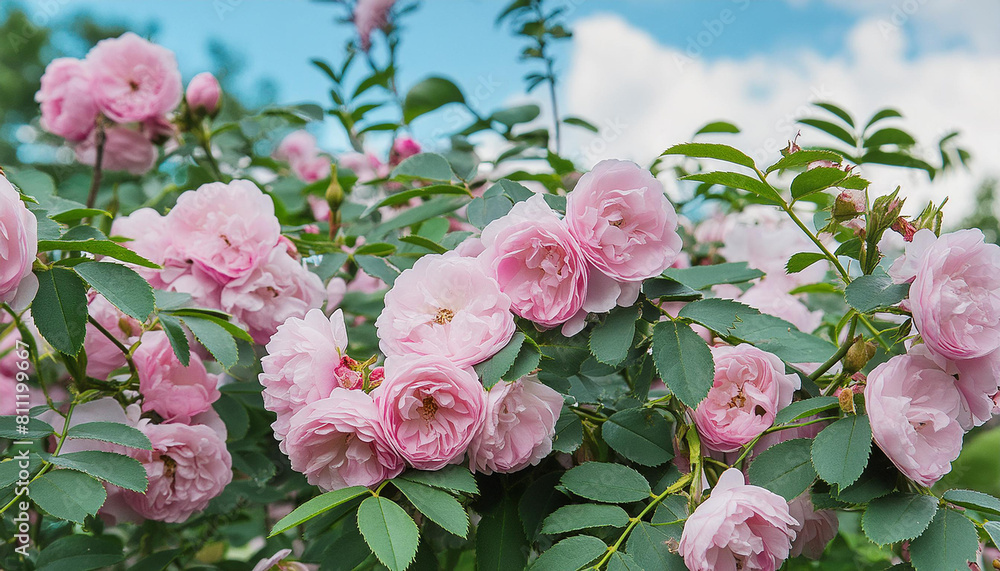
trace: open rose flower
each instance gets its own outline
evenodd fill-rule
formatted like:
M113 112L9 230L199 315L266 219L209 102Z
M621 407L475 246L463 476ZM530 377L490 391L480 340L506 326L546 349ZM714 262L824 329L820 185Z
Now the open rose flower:
M815 510L808 491L788 502L790 516L796 520L796 524L791 528L796 534L791 547L790 556L795 557L803 555L810 559L819 560L827 545L836 537L839 527L839 521L835 512L831 510Z
M337 309L328 319L319 309L312 309L302 318L291 318L279 327L266 346L267 355L261 359L263 372L259 377L259 382L264 386L263 397L265 408L277 414L277 421L271 425L284 452L283 441L288 431L291 417L309 403L328 397L336 387L343 385L334 373L348 345L347 331L342 310Z
M472 368L460 368L441 356L423 356L419 357L391 357L386 360L384 382L373 393L387 437L394 447L413 467L423 470L437 470L461 460L470 442L483 426L486 413L486 394Z
M962 396L956 385L955 378L939 368L934 361L917 353L894 356L876 367L868 376L864 395L874 440L904 475L924 486L930 486L951 470L951 461L957 458L961 450L964 432L958 420L962 410Z
M471 258L430 255L422 258L398 277L393 288L385 295L385 307L376 322L381 349L387 356L436 354L446 357L461 367L474 365L491 357L510 341L515 328L510 299L501 291L497 282L484 273L482 266Z
M957 376L956 386L961 394L962 405L958 420L964 430L969 430L990 420L994 414L993 409L995 405L994 396L1000 388L1000 351L996 351L986 356L972 359L951 360L937 354L924 343L910 346L908 354L924 357L933 361L937 366L950 375Z
M223 438L209 426L199 424L193 425L172 423L152 424L147 420L142 420L137 427L149 438L153 450L128 449L129 454L144 465L149 483L145 493L124 491L124 499L127 504L146 519L174 523L183 522L195 513L205 509L211 500L220 494L232 480L232 460Z
M766 279L748 289L737 298L739 302L746 304L766 314L775 316L787 321L803 332L811 333L822 324L823 314L821 310L812 311L795 296L790 294L775 286L774 282Z
M748 344L743 344L736 346L719 346L711 349L715 365L715 375L713 385L707 397L699 404L694 414L695 422L704 445L713 450L724 452L731 452L750 442L771 426L778 411L790 404L794 391L800 387L801 382L797 375L784 373L784 365L778 357Z
M18 192L4 176L0 174L0 303L8 303L16 310L24 309L29 305L38 289L38 280L32 272L32 266L37 254L37 220L22 201Z
M791 256L800 252L817 252L817 248L808 238L790 219L779 214L773 208L764 206L750 206L738 215L729 217L724 226L724 245L718 252L729 262L746 261L751 267L763 271L774 287L786 292L800 286L823 281L829 267L828 263L820 261L797 273L787 273L786 265Z
M678 221L675 211L666 196L662 185L650 172L629 161L606 160L600 162L588 173L584 174L567 198L566 219L571 233L577 240L586 258L606 275L620 281L639 281L659 275L678 257L682 243L676 230Z
M371 35L375 30L383 28L389 23L389 16L396 0L358 0L353 17L359 38L360 47L367 52L371 46Z
M49 63L41 79L41 86L35 97L36 102L40 103L42 129L76 143L85 140L95 127L98 110L91 92L91 73L83 61L73 58L56 58Z
M486 420L481 430L472 441L469 448L470 468L483 474L516 472L530 465L536 465L551 452L555 428L563 403L563 398L558 392L539 382L533 377L526 377L514 382L497 382L487 394Z
M284 549L277 552L271 557L263 559L257 563L251 571L310 571L310 567L296 561L284 561L284 559L293 553L291 549Z
M513 312L543 327L553 327L563 324L582 309L587 296L588 272L586 260L564 222L544 201L542 195L535 195L527 200L516 204L508 214L490 223L482 232L483 251L478 257L498 284L502 292L511 299Z
M795 533L796 520L790 515L788 505L782 497L762 488L746 484L742 473L734 467L722 473L708 500L699 505L686 521L679 544L679 552L690 571L733 571L737 570L774 571L788 558Z
M143 397L142 411L154 411L168 421L189 423L192 417L211 408L212 403L220 397L218 389L218 376L207 372L201 358L192 351L188 367L183 366L177 358L165 334L161 331L151 331L144 334L134 357L140 383L140 392Z
M104 380L113 370L126 366L127 362L124 354L118 346L92 324L88 323L84 346L87 357L87 375ZM90 291L88 308L89 316L93 318L127 348L132 344L131 338L142 333L142 324L121 312L103 296Z
M166 114L176 108L181 101L182 91L182 81L174 54L166 48L153 44L133 33L128 32L119 37L100 41L88 54L85 61L93 76L93 93L100 110L111 119L119 123L127 123L141 121Z
M406 464L389 443L379 422L378 411L371 396L362 391L336 388L329 397L308 404L291 418L285 446L293 469L306 475L308 482L326 491L330 491L352 486L374 486L401 473Z

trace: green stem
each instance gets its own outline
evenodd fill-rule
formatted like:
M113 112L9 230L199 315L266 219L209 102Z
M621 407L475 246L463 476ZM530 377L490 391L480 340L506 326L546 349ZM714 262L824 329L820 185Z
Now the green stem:
M138 379L138 372L132 356L132 352L129 348L125 347L123 343L110 332L92 316L88 316L88 322L96 328L118 348L122 352L125 357L129 367L131 375L133 379Z
M891 351L891 347L881 336L881 332L862 314L858 314L861 323L871 332L875 339L884 350L888 352Z
M70 418L77 403L74 400L70 405L65 417L65 422L55 450L52 455L57 457L67 437L70 426ZM50 461L44 460L39 471L29 482L27 487L50 470L53 465ZM8 504L0 508L0 515L5 512L20 498L22 494L17 494L12 498Z

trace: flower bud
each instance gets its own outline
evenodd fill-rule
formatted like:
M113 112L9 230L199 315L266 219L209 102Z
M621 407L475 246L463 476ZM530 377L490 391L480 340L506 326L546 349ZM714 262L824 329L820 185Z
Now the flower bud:
M845 372L849 373L853 373L861 370L874 355L876 351L875 345L869 342L866 342L863 338L858 336L848 351L843 362Z
M837 395L840 407L845 413L855 414L856 410L854 400L854 390L848 387L845 387L837 390Z
M915 232L916 234L917 229L911 222L907 221L904 217L900 216L896 220L891 226L891 229L902 235L905 242L912 242Z
M211 73L205 72L197 75L192 79L188 85L185 95L189 109L194 113L202 112L210 116L215 116L219 110L221 99L221 88L217 79Z
M381 385L385 378L384 367L376 367L371 370L369 375L368 382L368 389L372 390L376 388Z
M833 207L833 216L839 219L849 219L854 218L865 211L867 204L866 194L864 190L854 189L845 189L837 197Z

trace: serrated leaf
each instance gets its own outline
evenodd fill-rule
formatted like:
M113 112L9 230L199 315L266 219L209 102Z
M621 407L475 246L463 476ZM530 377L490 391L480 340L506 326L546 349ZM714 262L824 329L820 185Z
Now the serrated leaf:
M189 366L190 360L190 349L188 340L185 332L179 320L172 316L162 313L158 315L158 319L166 336L178 359L183 366Z
M778 411L774 421L774 425L779 425L788 423L806 417L811 416L819 412L840 406L839 405L839 398L830 396L820 396L794 402L782 409Z
M602 436L607 444L624 457L638 464L646 466L658 466L673 458L672 430L670 425L658 411L647 408L635 408L620 411L612 415L602 426Z
M789 273L797 273L802 271L815 263L825 259L825 255L821 253L807 252L801 252L793 255L786 264L786 271Z
M848 177L848 173L835 167L818 167L806 171L796 176L793 180L790 187L793 199L799 199L813 193L835 186L841 181Z
M398 478L391 481L421 513L450 533L463 538L467 537L469 529L469 519L466 510L451 494L427 485L410 481L402 478Z
M889 307L897 304L905 298L909 291L909 284L895 284L882 268L877 268L872 274L860 276L852 281L845 290L846 301L853 307L864 314L878 309Z
M121 264L106 262L85 262L74 266L75 272L110 302L127 315L142 321L146 320L155 307L155 300L152 289L148 282L131 269Z
M727 145L707 143L683 143L671 147L664 151L660 156L671 155L681 155L694 158L707 158L714 159L736 164L753 169L755 166L754 160L739 150Z
M1000 549L1000 522L996 521L990 521L984 523L983 527L984 529L990 537L994 544L994 546Z
M623 528L629 523L629 514L618 505L595 504L572 504L560 508L544 519L540 533L552 535L566 533L590 528L603 527Z
M685 323L666 321L655 324L653 332L652 355L661 378L675 396L685 405L694 408L707 396L714 380L714 363L711 352L706 342Z
M908 133L897 128L889 127L875 132L866 138L863 144L863 148L877 148L883 145L895 145L901 147L908 147L916 144L916 140Z
M695 266L688 268L668 268L663 275L685 285L694 290L702 290L714 285L743 283L764 276L764 273L759 270L749 267L746 262L730 262L705 266Z
M478 488L474 476L467 467L455 465L435 471L409 470L397 478L442 489L471 494L478 494Z
M711 122L705 125L696 131L695 135L714 133L729 133L734 134L740 132L740 129L732 123L724 121L718 121L714 122Z
M975 559L979 543L975 525L968 518L951 509L939 509L926 531L910 543L911 562L917 571L965 571L968 567L968 562Z
M583 535L567 538L557 543L547 550L543 552L530 568L533 571L562 571L577 570L585 566L605 553L607 546L603 541L592 536Z
M608 571L644 571L633 558L628 553L624 553L620 551L616 551L609 560L607 566Z
M849 145L853 148L856 144L854 136L842 127L828 121L816 119L800 119L799 123L810 126L833 136Z
M53 434L54 430L52 426L40 420L33 418L29 418L27 424L18 424L16 416L0 416L0 438L5 438L13 440L34 440L48 437ZM19 427L23 427L23 431L19 430Z
M68 431L67 438L72 439L86 439L112 443L132 448L144 450L151 450L152 446L147 436L139 430L131 426L119 423L109 422L90 422L71 426Z
M1000 499L985 493L972 490L955 489L944 492L943 499L953 504L982 513L1000 516Z
M648 499L651 493L650 486L644 477L636 471L626 466L618 464L595 462L587 462L566 472L561 479L562 485L575 494L588 499L604 503L626 503Z
M508 343L498 352L489 359L479 364L474 367L483 385L487 390L500 381L503 375L513 366L515 361L526 338L524 334L520 332L516 332Z
M632 345L637 320L640 314L637 307L619 307L611 311L603 321L592 330L589 343L590 350L597 360L603 363L614 366L625 360Z
M32 304L34 323L43 337L57 350L68 355L77 355L81 349L86 335L86 328L88 316L86 290L85 284L75 272L65 268L55 267L50 270L36 272L38 283L38 290Z
M716 172L700 173L684 176L680 180L689 180L744 190L778 205L783 201L773 188L758 179L739 173L723 171L714 171Z
M94 237L78 240L66 239L71 236L68 232L61 240L39 240L38 247L38 252L55 251L67 252L71 251L86 252L109 257L128 263L155 269L161 267L125 247L100 235L100 238Z
M873 500L866 509L862 519L862 526L867 537L878 545L885 545L915 538L924 532L938 511L938 501L933 496L896 492L884 497Z
M469 191L462 187L451 185L432 185L430 186L407 190L391 194L383 200L368 207L361 213L360 218L366 217L380 208L388 206L394 206L407 203L416 198L425 198L430 196L447 195L468 195ZM442 170L439 174L443 175L445 174Z
M538 368L541 358L541 353L539 349L535 344L529 342L522 345L510 369L502 375L502 380L509 382L513 382L518 380L525 376L530 374Z
M504 494L504 497L489 510L484 512L476 532L476 563L479 571L523 571L526 566L528 553L530 549L519 519L517 505L513 497Z
M369 492L368 488L361 486L354 486L325 493L310 500L295 509L275 524L268 537L272 537L299 525L333 508Z
M681 535L681 525L655 526L645 522L640 522L630 534L626 543L626 551L638 564L640 569L649 570L678 571L687 571L682 558L678 555L676 547Z
M54 465L83 472L104 481L119 487L138 492L144 492L148 484L145 468L136 460L125 455L111 452L93 450L67 453L46 458Z
M822 150L801 150L785 156L766 169L765 174L769 174L775 171L806 166L814 162L823 161L828 161L839 164L843 159L840 154L832 151Z
M835 422L821 431L814 440L811 453L814 466L818 475L827 482L844 487L848 486L858 479L866 467L871 449L871 430L867 415L851 415Z
M238 361L238 349L234 338L225 328L212 321L198 317L185 316L180 319L190 330L195 337L212 355L222 366L228 369L236 365Z
M101 537L79 534L74 534L59 538L48 545L39 553L35 569L39 571L87 571L110 567L124 560L125 556L120 540L107 536Z
M419 530L411 517L397 503L382 497L372 496L364 500L359 507L357 517L359 531L380 562L391 571L403 571L411 564L416 554L419 542Z
M833 104L822 102L815 102L814 105L823 109L831 113L839 118L852 128L855 126L853 119L848 112Z
M48 472L29 484L29 496L39 508L54 517L82 524L87 515L95 515L106 500L106 492L104 487L99 481L84 473L67 469L61 469Z
M768 448L755 458L748 470L748 477L751 484L760 486L777 494L790 501L797 497L811 485L817 476L811 460L811 451L812 441L808 439L793 439L776 444Z
M571 453L577 450L582 443L583 437L583 433L582 422L579 417L568 408L564 406L555 427L555 433L553 439L553 450L565 453Z
M648 299L657 299L663 301L694 301L703 297L701 293L671 278L653 278L643 282L642 286L642 290Z

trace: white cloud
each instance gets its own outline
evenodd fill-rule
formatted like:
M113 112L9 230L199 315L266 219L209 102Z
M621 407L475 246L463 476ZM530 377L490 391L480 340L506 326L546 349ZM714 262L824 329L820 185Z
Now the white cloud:
M973 152L975 161L972 173L956 172L941 178L932 185L920 171L865 166L865 174L874 181L873 191L885 194L901 184L907 196L912 196L907 210L918 209L926 199L952 196L947 219L955 223L973 207L973 190L984 177L1000 173L1000 116L995 107L1000 85L1000 54L966 50L936 51L908 59L905 29L887 33L878 16L861 20L846 39L847 55L825 56L809 51L710 60L686 55L685 51L658 43L654 38L615 15L597 15L576 22L571 66L564 85L568 113L584 117L603 127L598 138L573 128L568 146L586 166L606 157L628 158L647 164L669 145L688 140L694 131L707 122L720 119L734 120L744 131L738 136L718 136L720 141L733 142L762 162L772 160L799 128L794 119L817 113L809 109L810 101L830 100L849 110L862 122L881 106L898 108L907 118L900 124L926 145L925 154L936 164L936 142L952 129L962 131L960 142ZM820 135L806 129L808 144L825 142ZM917 15L938 10L926 1ZM853 4L861 0L838 0Z

